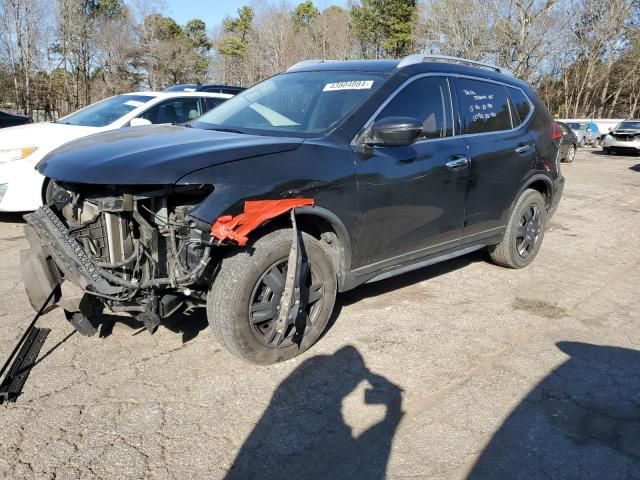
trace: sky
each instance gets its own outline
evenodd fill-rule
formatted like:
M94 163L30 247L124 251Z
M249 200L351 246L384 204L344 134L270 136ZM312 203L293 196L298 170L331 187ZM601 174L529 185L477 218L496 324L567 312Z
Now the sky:
M179 23L183 25L193 18L199 18L205 21L208 29L214 28L219 25L223 18L228 15L235 16L238 9L245 5L251 5L254 0L165 0L167 8L166 14L172 17ZM343 7L347 5L347 0L314 0L314 4L319 8L323 8L335 4ZM264 2L278 4L283 0L261 0ZM290 0L288 3L295 5L303 2L300 0Z

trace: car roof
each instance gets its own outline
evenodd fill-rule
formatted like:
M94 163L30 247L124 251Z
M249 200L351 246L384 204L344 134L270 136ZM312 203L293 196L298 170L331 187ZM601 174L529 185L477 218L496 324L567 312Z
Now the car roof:
M166 99L171 98L197 97L220 98L228 99L233 97L233 95L229 94L213 92L191 92L177 91L165 92L146 91L142 92L129 92L122 95L141 96L147 96Z
M299 63L290 68L287 72L296 71L352 71L388 73L396 69L401 60L350 60L346 61L330 60L323 61L317 60L307 60Z

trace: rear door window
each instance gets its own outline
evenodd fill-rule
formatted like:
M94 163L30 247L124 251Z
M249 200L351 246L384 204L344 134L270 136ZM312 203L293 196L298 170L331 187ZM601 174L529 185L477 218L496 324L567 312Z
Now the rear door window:
M378 116L377 119L397 116L414 118L423 123L423 131L419 139L443 138L453 135L452 111L447 80L441 77L423 77L412 82L408 85L394 97Z
M503 85L478 80L462 79L456 79L462 134L472 134L487 133L512 129L511 114L506 89Z

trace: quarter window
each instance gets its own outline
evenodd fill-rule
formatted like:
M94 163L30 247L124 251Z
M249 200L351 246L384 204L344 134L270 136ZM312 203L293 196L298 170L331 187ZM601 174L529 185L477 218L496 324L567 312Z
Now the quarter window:
M531 109L531 105L528 99L521 90L509 87L508 89L512 102L515 111L513 116L514 118L514 125L518 125L524 121L530 113Z
M379 115L378 119L395 116L410 117L414 118L423 123L423 132L419 138L424 139L442 138L453 135L452 126L451 104L447 82L443 77L425 77L413 81L395 96Z
M501 85L487 82L464 79L456 79L460 108L460 114L463 134L474 134L508 130L512 128L511 116L505 87Z

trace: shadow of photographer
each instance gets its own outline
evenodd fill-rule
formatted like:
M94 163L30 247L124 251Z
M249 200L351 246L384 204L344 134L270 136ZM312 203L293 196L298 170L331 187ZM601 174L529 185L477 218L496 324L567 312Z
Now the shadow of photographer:
M385 378L370 371L366 366L360 353L352 346L346 346L332 355L319 355L306 360L278 386L267 409L241 448L227 475L226 479L321 479L384 479L394 434L402 417L402 390ZM359 435L355 435L343 416L342 401L363 382L368 382L370 388L365 391L365 405L384 405L386 412L383 419L375 423Z

